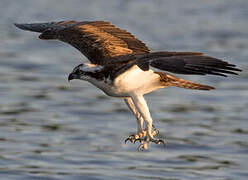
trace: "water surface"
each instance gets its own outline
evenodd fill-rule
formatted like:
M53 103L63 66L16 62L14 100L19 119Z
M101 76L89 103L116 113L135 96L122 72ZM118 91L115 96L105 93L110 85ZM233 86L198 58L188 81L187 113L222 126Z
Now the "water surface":
M193 0L182 1L178 0L170 1L164 0L152 1L144 0L120 1L116 0L102 1L89 0L81 1L77 0L65 1L53 0L33 1L29 0L15 1L1 0L0 5L0 118L0 177L7 180L18 179L32 180L37 179L45 180L72 179L136 179L191 180L208 179L215 180L248 179L248 125L247 121L248 113L248 86L247 82L248 32L248 2L244 0L201 1ZM53 41L40 41L35 33L21 31L13 26L13 22L39 22L71 19L80 20L106 20L111 21L117 26L127 29L148 45L152 50L189 51L200 51L212 56L225 59L232 63L238 64L244 71L240 76L232 76L228 78L209 76L180 76L186 79L215 86L218 90L209 92L194 91L175 88L163 89L146 96L154 121L155 126L160 129L160 138L166 138L167 146L151 145L149 151L140 153L136 151L138 145L124 144L125 137L136 131L136 122L122 100L108 97L88 83L79 81L67 82L67 76L75 66L86 59L79 52L68 45Z

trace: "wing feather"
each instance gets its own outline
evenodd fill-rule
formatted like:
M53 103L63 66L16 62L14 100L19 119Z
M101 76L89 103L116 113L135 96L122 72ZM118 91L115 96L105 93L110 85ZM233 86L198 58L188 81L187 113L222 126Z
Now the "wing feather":
M128 59L134 59L133 63L138 65L143 71L149 70L149 66L162 70L180 74L189 74L204 75L209 74L222 76L226 76L226 74L233 74L237 75L237 71L243 71L235 67L235 65L219 59L204 55L205 54L194 52L171 52L163 51L161 52L156 52L147 54L133 55L128 55L121 57L119 57L120 61L124 61Z
M225 74L238 74L234 71L241 71L240 69L234 68L236 66L232 64L230 64L222 60L202 55L200 56L196 55L197 56L188 55L186 56L159 58L152 60L150 64L153 67L158 68L162 70L168 70L172 72L179 73L196 74L200 74L204 75L206 74L210 74L222 76L226 76Z
M68 43L76 48L84 54L92 63L102 65L107 64L108 60L114 57L119 56L130 54L142 54L150 52L147 46L142 42L136 38L130 33L125 30L120 29L116 27L109 22L99 21L88 22L88 21L83 22L69 21L62 21L58 22L43 23L23 24L14 24L20 29L32 31L41 33L40 38L43 39L58 39L64 42Z
M109 22L99 21L88 22L88 21L81 22L71 21L61 21L59 22L24 24L15 24L18 28L25 30L33 31L41 33L40 38L43 39L58 39L72 45L84 54L92 63L102 65L115 63L126 64L136 64L143 70L149 70L150 66L166 71L182 74L196 74L201 75L210 74L222 76L226 76L226 74L237 74L236 72L241 70L235 67L236 66L222 60L207 56L201 53L195 52L172 52L164 51L151 53L144 43L137 39L130 33L125 30L120 29L116 27Z

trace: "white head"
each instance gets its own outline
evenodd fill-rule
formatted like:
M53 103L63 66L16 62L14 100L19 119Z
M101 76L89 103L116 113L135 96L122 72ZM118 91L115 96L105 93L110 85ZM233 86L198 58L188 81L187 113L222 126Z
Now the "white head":
M88 81L93 78L97 79L99 73L102 69L103 67L99 65L96 64L84 63L82 64L81 64L75 67L71 73L70 73L68 77L68 81L75 79L85 80Z

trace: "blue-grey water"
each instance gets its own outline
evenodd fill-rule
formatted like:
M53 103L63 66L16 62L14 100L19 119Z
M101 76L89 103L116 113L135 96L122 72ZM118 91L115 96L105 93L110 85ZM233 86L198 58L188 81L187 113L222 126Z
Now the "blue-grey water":
M0 7L0 179L7 180L30 180L37 179L41 180L118 179L132 179L139 180L150 179L173 180L248 180L248 62L248 0L201 1L197 0L153 0L83 0L44 0L40 1L30 0L0 0ZM122 100L108 97L99 90L86 82L79 81L67 82L67 76L76 65L86 60L78 51L66 44L55 41L42 41L37 38L38 34L21 31L12 25L16 22L40 22L66 20L107 20L120 27L128 30L144 42L154 51L158 50L181 51L199 51L215 57L222 58L239 66L244 71L238 76L221 77L209 76L178 76L186 79L215 86L218 90L205 92L173 88L162 89L146 96L154 121L155 126L160 129L160 137L165 138L167 142L166 149L161 145L151 145L149 152L136 152L137 145L123 143L125 138L136 131L136 122Z

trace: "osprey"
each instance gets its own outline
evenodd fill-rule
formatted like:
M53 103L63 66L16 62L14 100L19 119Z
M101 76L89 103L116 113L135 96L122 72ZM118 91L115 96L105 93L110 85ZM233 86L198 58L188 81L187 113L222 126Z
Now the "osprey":
M174 86L188 89L203 90L212 90L216 88L210 86L196 83L179 78L164 72L151 70L151 67L164 71L181 74L196 75L204 75L209 74L223 76L227 74L237 74L236 71L241 71L232 64L216 58L210 57L198 52L170 52L166 51L156 52L151 52L145 44L136 38L130 33L125 30L117 28L109 22L99 21L86 21L82 22L70 21L61 21L59 22L23 24L15 24L18 28L41 33L39 38L44 40L57 39L70 44L79 50L83 55L87 57L90 63L83 63L75 67L68 77L69 81L75 79L84 80L89 82L100 89L108 95L114 97L122 98L135 116L137 120L137 133L129 136L125 141L125 143L128 141L134 143L138 140L140 144L137 150L143 150L147 149L150 142L158 144L166 142L164 140L155 138L159 131L152 126L152 119L144 95L160 88L164 88L170 86Z

